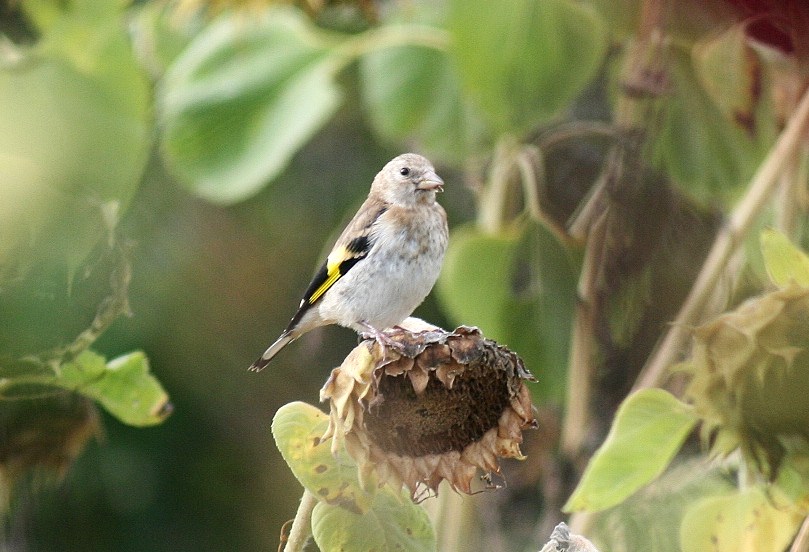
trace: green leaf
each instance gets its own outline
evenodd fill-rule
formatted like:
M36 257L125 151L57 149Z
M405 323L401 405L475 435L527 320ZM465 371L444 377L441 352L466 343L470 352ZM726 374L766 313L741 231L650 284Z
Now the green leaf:
M503 320L509 316L511 293L510 282L520 236L519 229L514 228L497 235L484 234L472 225L454 229L437 287L439 298L455 323L478 326L488 337L496 340L504 338L508 325Z
M360 64L362 90L374 129L386 140L401 142L417 140L424 153L432 158L457 163L477 152L481 148L483 126L461 94L459 79L446 53L425 47L405 46L377 50L363 57Z
M65 11L57 10L41 18L50 21L41 39L33 49L17 49L18 62L4 64L0 69L0 198L0 264L7 263L10 253L22 251L25 258L16 260L22 265L45 258L76 267L100 239L107 237L109 229L99 206L107 204L120 214L126 209L137 188L148 157L150 112L148 83L132 55L126 35L123 31L125 12L111 2L67 3Z
M111 414L124 423L135 426L147 426L161 423L171 411L167 395L158 381L150 373L148 361L142 352L135 352L115 358L107 363L102 356L88 350L80 354L74 361L64 364L52 384L56 386L75 391L98 402Z
M686 513L681 524L680 535L682 550L710 550L716 552L781 552L787 548L798 528L804 516L796 509L783 504L775 504L766 492L758 488L749 488L734 494L706 498L694 504Z
M752 134L723 115L718 106L714 103L701 86L693 68L691 57L676 46L671 51L671 69L673 90L667 101L661 130L654 143L654 158L663 170L692 196L707 204L715 203L717 198L730 202L740 190L744 189L764 156L769 145L772 141L772 132L764 123L757 125L756 132Z
M803 286L809 286L809 256L790 242L786 236L774 229L765 229L761 232L760 239L761 249L766 269L771 281L778 286L785 286L793 282Z
M599 550L606 551L620 550L629 551L679 552L691 550L680 546L680 527L684 513L697 501L705 497L731 493L735 490L725 467L706 463L704 456L696 456L682 462L677 462L660 477L635 493L625 501L614 507L592 515L589 535L599 546Z
M277 446L293 473L300 483L322 502L343 508L360 514L368 511L373 499L373 494L363 489L358 480L357 466L341 446L336 456L332 454L330 447L331 441L320 441L328 426L328 416L315 407L302 402L295 402L282 406L273 417L272 430Z
M433 552L436 548L435 537L431 523L422 507L412 503L407 493L402 492L398 497L387 488L377 494L370 510L362 515L321 502L315 506L312 516L312 528L315 541L323 552L354 551L375 551L402 550L417 552Z
M599 69L606 53L608 42L604 23L592 9L581 3L568 0L505 0L498 3L495 10L488 0L455 0L451 3L449 26L453 39L451 49L465 87L475 97L490 123L498 132L523 133L555 116L583 91Z
M668 392L660 389L650 389L637 392L629 396L620 407L607 438L591 459L579 484L564 507L564 511L599 511L618 504L661 474L677 452L697 421L697 417L689 406L681 402Z
M179 56L202 27L203 19L190 20L177 17L175 7L160 3L147 2L133 6L130 27L134 51L141 63L155 79L163 76L170 65Z
M760 83L762 69L748 42L746 34L746 24L739 23L718 34L714 33L695 44L692 52L696 77L708 95L727 119L752 130L755 125L755 107L761 96Z
M252 195L280 174L297 151L331 118L341 101L341 94L333 79L339 65L336 51L325 34L312 27L299 12L289 9L276 9L253 21L234 15L224 15L204 29L170 67L159 89L159 115L163 128L163 151L169 166L193 192L210 201L225 204L242 200Z
M431 158L457 164L479 152L485 139L486 127L462 90L458 73L446 51L440 48L443 37L448 36L443 28L446 19L445 6L422 0L416 3L417 9L409 5L395 12L385 27L365 34L370 40L376 39L378 45L361 57L359 66L361 90L370 121L375 131L386 140L399 143L416 141L423 152ZM390 46L391 37L410 37L404 46Z
M575 273L569 253L545 227L534 224L518 224L500 234L490 236L471 226L458 228L453 231L441 275L436 288L439 299L454 323L478 326L487 337L506 345L520 355L542 385L534 386L542 398L562 402L564 397L569 340L575 296Z

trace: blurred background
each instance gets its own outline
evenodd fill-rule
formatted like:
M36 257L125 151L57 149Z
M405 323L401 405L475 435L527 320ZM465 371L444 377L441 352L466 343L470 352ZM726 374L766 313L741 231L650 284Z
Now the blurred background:
M439 200L448 212L452 243L440 282L415 315L446 328L472 324L521 355L540 383L531 386L541 429L525 434L527 462L504 461L508 489L464 500L478 512L485 550L539 549L563 514L560 509L686 294L726 213L739 197L805 88L807 28L809 17L799 2L760 2L509 0L496 8L484 0L346 2L1 0L0 10L0 235L0 499L4 505L3 549L18 551L276 550L282 524L293 517L302 491L274 444L270 426L277 408L294 400L318 404L319 388L358 340L352 331L336 327L315 330L283 351L268 369L257 374L246 369L284 328L331 243L365 197L375 173L399 152L414 151L430 156L447 185ZM775 210L796 237L804 232L795 215L806 198L785 197ZM725 295L742 297L763 275L753 262ZM134 351L126 378L116 381L113 360Z

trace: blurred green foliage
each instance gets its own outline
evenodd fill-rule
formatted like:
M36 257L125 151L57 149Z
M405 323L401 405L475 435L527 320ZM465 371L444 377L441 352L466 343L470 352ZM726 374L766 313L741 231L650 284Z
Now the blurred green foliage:
M540 407L562 411L576 386L567 371L582 274L597 274L595 309L615 307L588 319L598 361L623 371L611 381L632 381L653 343L673 311L647 312L659 304L675 309L688 291L648 285L648 275L696 273L702 248L679 243L679 228L727 211L755 173L781 125L773 66L751 50L727 3L682 0L668 21L668 37L642 53L645 5L642 1L507 0L494 9L486 0L332 3L298 3L216 11L213 3L127 2L24 0L18 4L0 3L0 56L0 395L2 465L22 456L10 431L21 412L48 428L79 420L71 453L97 432L88 398L100 404L105 437L88 445L59 488L40 489L38 475L16 477L6 541L23 550L273 550L282 522L292 515L299 487L267 435L273 411L294 400L314 401L323 378L349 349L353 334L335 327L313 332L283 354L268 374L247 374L245 367L287 321L324 249L359 203L379 166L402 149L416 149L434 160L448 185L441 201L449 212L452 235L445 268L434 295L415 313L441 325L474 324L521 355L540 382L532 390ZM626 129L641 133L635 182L607 170L593 188L608 189L608 204L587 196L592 176L608 157L593 137L621 150ZM614 215L596 261L581 252L604 220L596 217L583 236L566 230L592 205ZM658 423L650 436L673 448L691 421L658 396L658 419L673 411L677 431ZM587 409L605 405L594 431L604 428L617 405L611 398L588 397ZM147 425L163 421L169 393L176 413L160 426L141 431L118 424ZM659 472L657 462L631 474L646 481ZM631 257L654 227L652 251ZM656 68L638 86L634 64ZM666 198L652 214L638 198ZM570 121L591 115L618 120L611 127L605 120ZM785 248L773 241L769 252L783 260ZM8 468L1 468L0 485L11 486ZM644 421L629 405L632 429ZM614 490L613 503L638 485ZM31 410L14 410L8 400L23 401ZM769 258L769 266L779 274L789 271ZM708 223L696 242L710 241ZM333 514L319 504L318 520Z

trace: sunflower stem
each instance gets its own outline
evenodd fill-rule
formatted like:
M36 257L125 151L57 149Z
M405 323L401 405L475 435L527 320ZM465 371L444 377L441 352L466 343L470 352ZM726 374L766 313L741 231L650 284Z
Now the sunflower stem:
M286 545L283 552L302 552L307 542L311 535L311 518L313 509L317 503L317 499L312 493L305 489L295 516Z
M795 154L809 127L809 90L804 95L772 149L752 179L747 193L733 211L724 227L720 230L697 279L674 322L636 381L634 390L659 386L668 367L672 364L683 349L690 334L690 328L696 325L728 263L766 204L773 196L780 181L779 177Z

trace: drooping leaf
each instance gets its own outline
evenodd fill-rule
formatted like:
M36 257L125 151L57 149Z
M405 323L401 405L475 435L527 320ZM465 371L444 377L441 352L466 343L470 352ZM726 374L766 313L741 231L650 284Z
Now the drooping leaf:
M150 372L148 361L142 352L133 352L106 362L104 358L87 349L72 361L63 365L51 384L68 390L75 391L96 401L110 413L124 423L135 426L147 426L161 423L172 410L168 402L168 396L158 381Z
M786 236L774 229L765 229L761 232L760 239L761 249L766 269L771 281L778 286L788 285L791 281L803 286L809 286L809 256L790 242Z
M607 438L591 459L579 484L564 507L565 511L599 511L618 504L662 473L680 448L697 421L697 417L690 407L662 389L647 389L632 394L620 406Z
M163 150L169 165L195 194L218 203L232 203L249 197L279 175L299 148L328 121L340 104L341 94L333 78L338 66L333 41L309 24L301 14L291 9L273 9L252 22L233 15L223 15L200 33L170 67L159 89L159 115L163 128Z
M451 4L448 24L453 37L451 50L465 87L476 99L492 127L501 132L521 134L554 116L574 99L594 77L602 62L607 48L607 36L604 23L595 11L581 3L568 0L507 0L498 3L496 10L487 0L454 0Z
M312 516L312 528L315 541L323 552L401 550L430 552L436 549L435 535L430 520L422 507L413 503L404 491L399 498L387 488L377 494L370 510L362 514L355 513L348 510L321 502L315 506Z
M567 358L575 292L575 272L569 253L544 227L533 224L518 224L498 235L489 235L471 227L458 228L453 233L437 288L438 296L454 323L477 326L489 337L509 347L520 355L541 384L535 387L542 398L562 402L564 395Z
M332 455L329 441L320 443L320 438L325 432L328 425L328 416L315 407L302 402L294 402L283 406L277 411L272 424L272 431L277 445L287 463L298 481L322 502L361 514L367 512L373 499L373 494L363 489L358 480L357 466L342 447L336 456Z
M686 512L681 525L680 536L682 550L711 550L717 552L781 552L787 548L804 517L798 510L785 504L776 504L766 492L758 488L752 487L733 494L706 498L696 503Z

